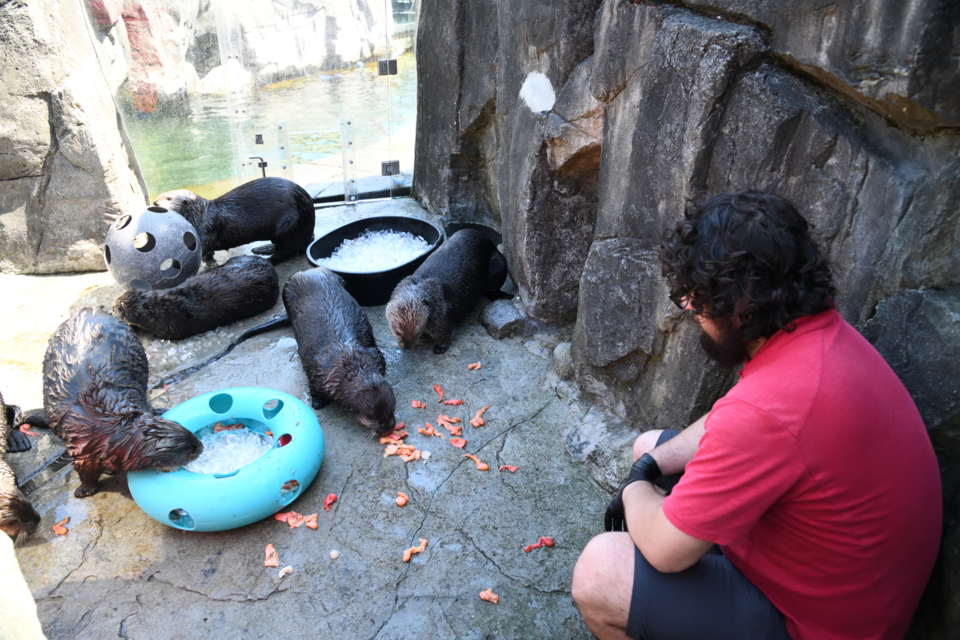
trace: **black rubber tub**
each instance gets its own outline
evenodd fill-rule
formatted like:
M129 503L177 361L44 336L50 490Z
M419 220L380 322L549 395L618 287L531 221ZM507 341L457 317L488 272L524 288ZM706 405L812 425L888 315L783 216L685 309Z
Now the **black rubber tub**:
M410 261L387 271L373 272L350 272L334 270L343 280L347 291L362 306L379 306L387 304L396 285L405 277L412 274L423 262L442 242L444 238L443 230L426 220L404 216L378 216L355 221L342 226L313 241L307 249L307 259L315 266L320 266L319 260L327 258L346 240L355 239L366 231L383 231L406 232L422 237L430 246L427 251Z

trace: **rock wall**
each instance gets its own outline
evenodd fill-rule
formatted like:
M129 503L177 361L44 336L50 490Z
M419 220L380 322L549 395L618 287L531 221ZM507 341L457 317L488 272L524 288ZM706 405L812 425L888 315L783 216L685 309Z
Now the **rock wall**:
M960 538L960 462L957 454L958 382L960 271L960 4L946 0L872 0L828 5L802 0L789 6L770 0L706 0L695 3L616 0L540 3L529 0L425 0L418 43L419 93L415 195L431 212L453 220L484 222L501 229L510 271L520 291L520 306L533 321L560 323L576 319L571 358L579 386L624 422L618 425L595 417L567 436L573 454L595 468L595 479L606 485L626 474L630 454L597 453L630 440L623 431L682 426L700 416L731 385L733 375L710 364L697 346L696 333L667 298L657 251L662 238L689 206L717 193L750 189L774 191L793 201L813 224L815 236L833 264L841 314L871 339L907 384L923 414L943 468L947 542ZM927 596L912 637L945 638L960 624L960 584L960 556L946 543L936 587Z
M100 246L109 222L128 209L144 205L146 190L89 40L80 3L76 0L40 0L28 2L17 1L0 4L0 137L0 270L35 274L105 269Z

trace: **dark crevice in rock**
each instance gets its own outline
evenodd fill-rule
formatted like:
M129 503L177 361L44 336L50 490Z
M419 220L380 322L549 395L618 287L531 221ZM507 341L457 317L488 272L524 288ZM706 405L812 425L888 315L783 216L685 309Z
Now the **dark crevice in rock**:
M393 613L397 611L398 607L395 595L395 601L393 611L391 611L391 614L384 618L383 622L375 629L373 633L370 637L370 640L375 640L379 635L382 630L390 620ZM399 588L399 583L396 587Z
M877 296L877 299L875 299L869 310L863 314L863 321L865 325L868 322L876 315L879 305L883 299L879 296Z
M84 630L89 623L91 618L91 611L86 611L81 617L77 624L72 631L76 634L78 634Z
M872 98L861 93L833 74L823 69L804 64L789 55L771 52L770 59L772 63L814 87L825 91L841 101L856 104L882 117L890 125L912 135L923 136L940 132L960 129L960 122L945 119L908 98L891 94L883 101Z
M825 149L813 159L813 165L822 171L831 158L833 158L837 149L837 143L839 138L839 134L834 134L825 146Z
M116 113L117 129L120 135L121 143L127 159L128 166L137 180L145 200L145 204L149 205L149 190L146 184L135 153L132 142L129 139L122 121L121 112L120 107L114 102Z
M456 13L455 32L458 36L456 47L457 62L456 65L456 77L461 79L465 77L464 71L465 67L464 64L466 53L462 35L465 31L466 13L466 3L470 0L453 0ZM463 91L455 91L456 97L453 112L456 119L455 130L459 130L461 126L460 119L461 108L463 97Z
M354 467L351 465L349 474L342 484L341 488L337 494L338 503L342 499L351 480L354 473ZM333 528L338 522L339 509L337 509L328 527L328 531L332 531Z
M436 495L445 484L456 472L465 461L466 460L461 460L437 486L430 494L430 496L419 525L411 537L411 543L417 540L417 538L422 530L428 517L430 516L432 504Z
M505 436L517 428L531 421L541 414L551 403L552 401L545 404L536 411L529 417L519 421L511 425L485 442L477 451L477 453L484 450L488 444L500 438Z
M454 628L450 620L445 607L440 607L441 614L444 622L451 631ZM439 633L438 636L439 638Z
M724 369L714 365L714 371L707 375L704 383L700 388L689 415L689 422L693 422L709 412L718 399L724 396L731 387L735 384L740 367ZM679 425L679 428L685 428L686 425Z
M285 591L279 587L274 589L263 597L250 597L242 593L231 593L227 596L239 596L237 597L213 597L206 593L170 582L156 577L159 572L156 572L147 577L147 582L155 582L183 592L196 594L208 600L215 602L261 602L269 600L273 596Z
M241 334L236 337L221 351L209 357L202 361L189 366L172 373L165 377L159 379L152 385L147 388L148 394L159 389L177 384L226 356L237 346L246 339L245 334ZM163 397L165 391L157 394L151 398L151 402Z
M469 533L461 528L456 531L469 541L475 550L482 556L505 578L514 582L518 582L528 589L532 589L542 594L553 595L558 595L570 597L570 589L543 589L537 586L536 582L521 576L514 576L504 571L494 559L485 552L469 534Z
M55 159L59 153L59 143L57 135L55 122L56 118L51 94L45 92L36 95L45 102L47 107L50 141L49 150L42 164L42 177L37 198L37 208L35 212L31 212L28 207L27 216L28 220L27 241L33 248L32 264L24 269L24 273L36 273L40 260L40 254L44 239L46 216L44 212L46 205L46 193L53 176L53 167ZM34 243L29 239L32 234L34 238Z
M475 550L485 559L505 578L512 581L518 582L529 588L534 586L531 581L521 576L513 576L504 571L495 560L486 553L477 543L468 532L459 527L456 531L461 534L464 538L468 540Z
M894 225L894 229L891 235L895 236L898 229L909 212L913 204L917 191L921 189L926 181L926 179L921 179L917 184L915 189L909 192L905 196L904 201L896 221Z
M633 80L637 74L646 69L648 62L644 62L632 71L630 75L624 83L612 89L610 93L602 97L598 97L597 99L606 104L612 103Z
M137 614L131 614L121 619L117 635L118 638L127 638L128 629L127 628L127 620Z
M318 606L322 610L325 615L329 615L337 613L339 610L334 611L329 609L324 601L324 598L320 597L318 598L310 597L310 601L314 606Z

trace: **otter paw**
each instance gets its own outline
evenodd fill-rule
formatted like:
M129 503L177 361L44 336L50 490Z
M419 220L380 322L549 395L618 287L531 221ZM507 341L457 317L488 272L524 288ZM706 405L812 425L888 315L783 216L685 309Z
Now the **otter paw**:
M10 432L7 438L7 451L10 453L24 452L30 450L32 446L31 442L27 435L17 430L15 430Z
M311 404L312 408L316 410L320 410L324 408L327 404L327 402L321 399L312 399Z

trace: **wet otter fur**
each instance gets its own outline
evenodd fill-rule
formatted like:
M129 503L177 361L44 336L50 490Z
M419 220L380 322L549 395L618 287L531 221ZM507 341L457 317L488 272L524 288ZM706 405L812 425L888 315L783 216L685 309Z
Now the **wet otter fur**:
M485 292L495 292L504 284L507 273L506 260L491 240L477 230L465 229L452 234L412 275L402 279L393 292L386 309L387 320L398 345L403 349L409 349L423 337L428 336L434 341L433 351L438 354L444 353L449 347L454 329L477 304Z
M243 184L213 200L207 200L188 190L176 190L164 193L155 200L154 205L177 212L196 228L205 258L211 258L214 251L228 249L261 240L271 240L272 246L257 247L253 251L258 254L269 255L272 263L277 264L296 254L305 252L313 237L315 214L312 198L304 189L292 181L275 177L264 177Z
M19 544L36 531L41 518L18 487L14 473L4 459L7 452L8 437L18 427L10 417L18 417L19 409L12 405L5 405L2 395L0 395L0 453L0 529L12 538L15 544Z
M279 280L275 270L267 260L253 256L235 256L222 265L206 269L177 286L167 289L149 291L131 288L118 297L114 303L113 314L129 324L149 331L161 339L174 340L185 338L267 311L275 304L279 296Z
M331 400L349 408L372 435L384 435L394 429L396 401L392 388L385 377L386 362L376 343L370 323L360 306L346 291L339 276L323 267L295 273L283 288L282 298L292 325L302 365L307 376L314 409L321 409Z
M78 309L58 328L50 340L43 362L43 391L46 420L55 434L64 441L81 482L74 496L81 498L98 493L100 474L157 467L166 468L186 464L198 457L202 450L202 443L193 433L176 423L159 416L147 401L148 362L142 344L129 326L110 315L93 309Z

